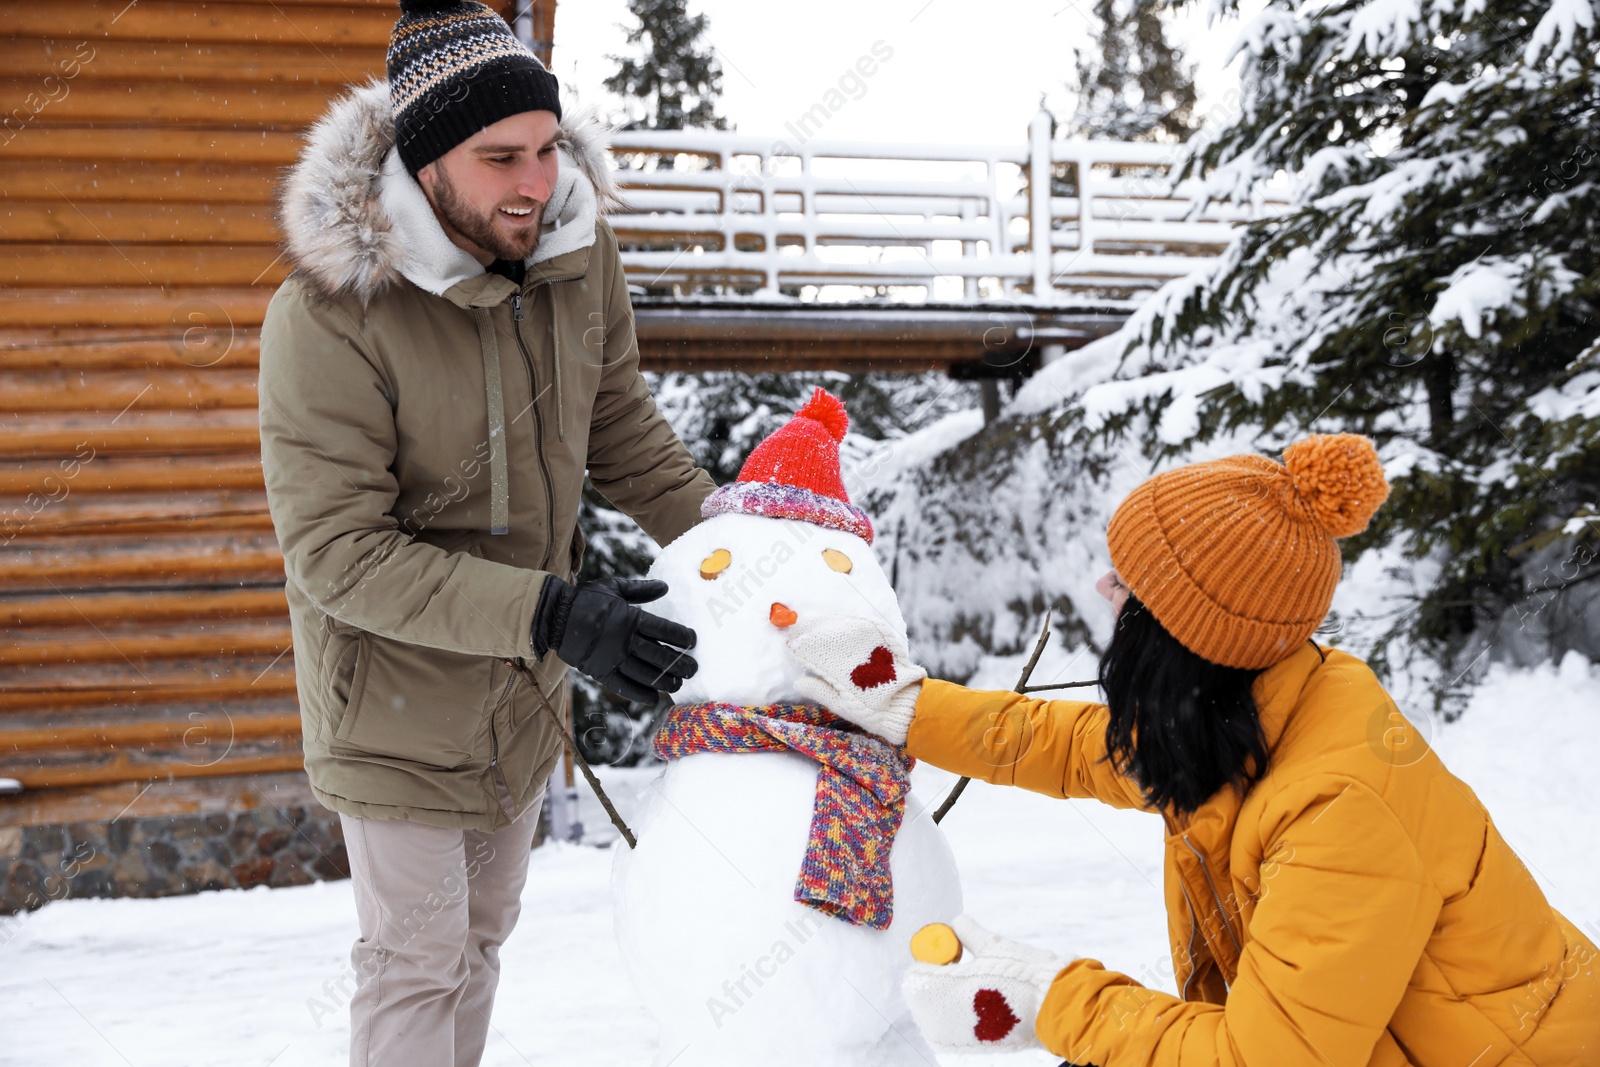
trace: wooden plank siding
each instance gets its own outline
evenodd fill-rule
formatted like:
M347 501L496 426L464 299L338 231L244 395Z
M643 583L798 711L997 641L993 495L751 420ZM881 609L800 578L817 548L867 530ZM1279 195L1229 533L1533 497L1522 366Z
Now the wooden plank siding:
M182 0L60 0L45 4L0 0L0 525L0 776L22 781L24 793L0 799L0 825L112 817L156 783L177 811L197 803L253 806L261 785L300 771L299 725L282 567L263 492L255 418L259 329L267 302L288 271L273 215L277 183L298 155L302 132L345 87L384 74L384 55L398 7L394 0Z

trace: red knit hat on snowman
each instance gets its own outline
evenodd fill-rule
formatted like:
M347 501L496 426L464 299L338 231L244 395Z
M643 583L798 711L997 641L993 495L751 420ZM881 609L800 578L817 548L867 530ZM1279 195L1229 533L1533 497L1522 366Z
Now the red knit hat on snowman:
M842 400L819 387L791 420L751 450L736 481L718 489L702 503L702 516L707 518L726 513L742 513L805 521L857 535L870 544L873 539L872 523L863 511L851 503L841 480L839 447L850 423Z

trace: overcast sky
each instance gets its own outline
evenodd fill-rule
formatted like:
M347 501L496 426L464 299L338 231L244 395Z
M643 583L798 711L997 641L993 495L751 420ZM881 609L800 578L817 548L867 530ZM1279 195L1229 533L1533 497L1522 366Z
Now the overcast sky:
M1072 100L1063 85L1073 70L1073 49L1088 44L1090 0L995 0L982 5L954 0L811 0L804 4L753 3L749 0L691 0L690 11L710 16L709 39L723 61L724 79L721 110L743 133L780 137L785 125L808 111L876 46L891 55L817 135L828 138L952 142L1021 142L1042 95L1047 96L1060 118L1071 112ZM554 68L564 85L581 101L605 101L602 80L616 69L608 55L626 52L623 24L633 23L624 0L567 0L556 9ZM1219 62L1238 32L1236 21L1208 29L1195 4L1178 27L1191 61L1199 61L1203 110L1222 115L1237 80Z

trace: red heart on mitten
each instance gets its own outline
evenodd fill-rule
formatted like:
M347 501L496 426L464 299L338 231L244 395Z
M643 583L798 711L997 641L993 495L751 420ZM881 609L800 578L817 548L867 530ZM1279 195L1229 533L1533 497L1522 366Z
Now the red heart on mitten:
M870 689L896 680L897 676L894 666L892 652L886 647L880 645L872 650L867 661L854 668L850 676L853 683L860 689Z
M1020 1021L1000 992L992 989L980 989L974 994L973 1007L977 1020L974 1029L974 1036L981 1042L997 1042L1005 1038Z

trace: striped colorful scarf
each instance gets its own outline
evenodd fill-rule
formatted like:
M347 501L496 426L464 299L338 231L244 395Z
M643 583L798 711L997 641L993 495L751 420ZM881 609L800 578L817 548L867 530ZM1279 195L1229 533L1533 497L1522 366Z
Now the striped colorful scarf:
M817 706L799 704L752 706L710 702L673 706L654 737L654 750L664 761L702 752L793 751L816 760L820 765L808 844L794 892L795 900L850 923L882 930L888 928L893 918L893 883L888 858L903 817L913 759L903 750L864 732Z

